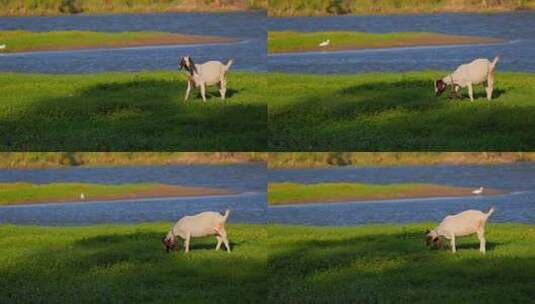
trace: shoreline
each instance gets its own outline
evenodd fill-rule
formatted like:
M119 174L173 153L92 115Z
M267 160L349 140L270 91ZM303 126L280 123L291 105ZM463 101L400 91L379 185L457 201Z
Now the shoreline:
M43 32L21 31L17 30L15 31L0 31L0 39L8 46L0 54L10 54L40 52L55 51L66 51L122 48L141 47L160 46L183 45L209 44L232 43L239 42L239 39L227 37L206 35L193 35L176 33L158 32L106 32L84 31L57 31ZM53 44L54 40L59 40L64 44ZM76 38L79 35L83 37Z
M313 32L309 33L292 31L274 31L268 33L268 55L303 53L339 52L348 51L371 50L394 48L436 46L494 44L507 42L507 40L501 38L477 36L455 35L427 32L403 32L387 34L383 33L372 33L343 31L325 32ZM324 47L320 47L316 44L327 38L332 39L331 45ZM281 43L286 43L286 45L281 45Z
M471 192L476 189L465 187L457 187L432 184L371 184L349 183L328 183L308 184L286 183L272 183L268 185L268 205L274 206L310 204L346 203L363 201L370 202L377 202L393 200L403 200L433 198L462 197L467 197L478 196L482 197L507 194L508 192L500 189L486 188L482 195L475 195ZM275 193L282 196L286 193L279 194L284 191L293 192L294 196L289 195L285 198L278 198L274 199L271 195ZM324 193L332 190L335 194L321 196L313 191ZM287 187L287 189L282 189L270 191L272 187L282 188ZM296 191L301 191L302 197L295 196ZM356 194L357 191L364 191L369 193ZM342 192L349 190L350 194ZM373 192L369 192L371 187Z
M72 196L45 197L25 198L19 198L19 201L10 201L0 200L0 207L9 206L17 206L37 204L64 204L92 202L110 202L124 200L157 198L178 197L199 197L206 196L227 195L236 194L232 190L203 187L177 186L164 184L154 184L145 189L140 189L128 192L120 193L101 194L91 195L91 189L86 189L77 190L76 195L73 192ZM120 187L125 185L86 184L75 184L81 187L90 187L94 185L113 188L114 187ZM84 199L80 199L77 195L82 192L88 196ZM43 184L43 186L52 185L59 185L57 184ZM136 186L147 186L147 184L140 184ZM26 184L33 186L40 186L42 185ZM67 183L61 185L69 185ZM137 184L129 184L135 186ZM14 185L18 183L11 183Z

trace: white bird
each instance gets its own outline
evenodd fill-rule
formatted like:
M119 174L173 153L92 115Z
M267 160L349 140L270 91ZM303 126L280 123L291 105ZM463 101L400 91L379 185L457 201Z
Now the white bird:
M480 188L473 191L471 192L474 194L479 195L483 193L484 188L482 187L480 187Z
M6 46L5 44L1 44L0 46L0 50L3 50L7 47Z
M84 193L82 192L80 195L80 199L83 200L87 199L86 198Z
M329 45L330 43L330 39L328 39L322 42L317 46L321 47L325 47Z

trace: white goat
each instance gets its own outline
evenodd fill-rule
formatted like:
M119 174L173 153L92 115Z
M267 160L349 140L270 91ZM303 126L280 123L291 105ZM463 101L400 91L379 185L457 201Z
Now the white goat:
M454 72L441 79L435 81L435 88L436 96L441 95L446 89L449 84L454 88L452 92L457 98L460 88L468 87L468 91L471 102L474 100L473 95L473 86L485 82L487 83L486 92L488 100L491 100L494 86L494 78L493 73L500 56L496 56L492 62L484 58L477 59L467 64L460 65Z
M486 252L485 225L490 215L494 212L495 208L492 206L486 214L478 210L468 210L455 215L452 215L445 217L438 227L430 231L426 231L426 241L428 246L431 245L438 248L441 247L441 243L440 238L443 237L450 240L452 251L454 254L456 251L456 246L455 241L456 237L469 235L472 234L477 233L480 243L480 250L483 254Z
M219 85L219 91L221 95L221 99L224 100L226 92L226 75L230 68L233 62L231 58L226 65L218 61L211 61L201 64L195 64L189 55L181 58L179 65L179 69L183 68L189 73L188 84L184 100L188 100L192 86L200 89L201 95L204 102L206 102L206 86Z
M176 223L162 240L167 252L168 252L177 248L177 243L176 238L179 237L185 241L185 253L189 253L189 247L191 238L215 235L217 239L216 251L220 249L222 243L224 243L228 252L231 252L226 231L224 226L229 215L230 211L227 209L224 216L217 212L204 212L191 216L185 216Z

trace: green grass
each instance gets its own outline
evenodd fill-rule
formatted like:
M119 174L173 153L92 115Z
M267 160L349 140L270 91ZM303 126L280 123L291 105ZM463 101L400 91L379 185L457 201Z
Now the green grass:
M166 254L161 240L173 223L125 225L118 226L104 225L84 227L43 227L0 225L0 303L7 303L263 303L267 294L266 278L266 264L267 256L265 248L266 231L264 227L255 225L226 225L233 252L215 251L216 239L212 237L192 240L190 253L185 255L181 252Z
M304 203L333 202L364 200L374 200L397 199L423 197L464 196L471 195L472 188L456 187L431 184L406 183L400 184L375 184L353 183L321 183L309 184L287 183L270 183L268 186L268 201L271 205Z
M81 31L61 31L35 32L19 30L13 30L11 31L0 31L0 42L6 45L6 49L1 52L41 51L39 50L60 50L90 48L102 48L119 47L151 45L214 42L229 42L233 40L227 38L210 36L199 36L157 32L103 32Z
M78 201L82 192L85 195L87 200L121 199L147 197L178 196L207 195L214 194L223 194L228 193L226 190L196 187L187 187L148 183L107 185L101 184L79 183L61 183L41 184L19 183L0 183L0 205L9 205L44 202Z
M273 151L435 151L525 151L535 149L535 100L535 74L496 72L493 100L487 102L483 85L474 87L475 102L468 101L466 89L462 91L464 100L449 100L449 91L437 99L433 87L433 81L442 77L449 72L425 71L406 73L374 73L359 75L328 75L270 74L268 78L271 99L268 104L269 149Z
M104 73L85 75L56 75L0 73L0 150L7 151L176 151L262 151L266 148L267 118L266 101L267 81L259 74L240 72L231 72L228 77L227 98L224 102L220 100L217 88L212 87L207 90L208 101L204 104L195 89L187 102L183 101L186 85L186 73L170 72L140 72L136 73Z
M519 10L535 8L535 1L531 0L503 0L497 1L487 0L469 1L447 0L363 0L357 1L335 0L269 0L269 15L274 16L318 15L371 14L392 14L415 13L464 12L494 12Z
M457 253L453 254L448 249L430 250L425 247L424 230L432 227L436 224L380 225L341 228L323 227L273 226L268 228L270 254L268 262L269 274L269 303L482 303L532 303L535 290L535 225L488 223L486 229L487 255L479 254L479 243L476 236L457 238Z
M447 250L428 250L424 244L423 231L435 224L381 225L337 228L276 225L226 225L233 253L215 252L215 238L193 239L190 254L177 253L167 254L159 241L173 223L128 225L102 225L83 227L45 227L0 225L0 303L87 303L104 302L111 303L168 302L194 303L459 303L529 303L535 290L532 283L535 275L535 226L531 225L488 223L487 228L487 255L481 255L478 250L478 242L475 236L457 238L458 252L453 254Z
M488 43L502 41L499 39L483 37L453 35L425 32L407 32L385 33L352 32L348 31L326 32L306 32L280 31L273 31L268 33L268 53L275 53L297 52L312 51L329 51L346 50L368 48L380 48L410 46L429 45L479 43ZM330 40L330 45L326 47L318 47L319 43L328 39Z

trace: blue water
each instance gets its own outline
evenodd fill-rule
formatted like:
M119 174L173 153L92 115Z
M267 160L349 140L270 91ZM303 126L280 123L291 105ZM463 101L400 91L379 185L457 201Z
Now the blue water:
M433 166L364 168L346 167L338 168L267 170L264 164L217 166L166 166L16 170L0 170L0 182L27 182L40 183L63 182L125 183L150 182L231 189L236 194L205 197L138 199L108 202L56 203L0 207L0 223L52 225L80 225L106 223L134 223L160 221L173 221L185 215L210 210L223 211L228 208L232 209L231 223L273 223L319 225L353 225L375 223L401 223L439 221L444 217L467 209L487 210L491 206L497 206L490 222L511 222L535 224L535 163L522 163L511 165L483 166ZM338 182L391 183L413 182L445 184L453 186L498 188L507 191L505 195L412 199L366 202L331 203L267 207L266 180L273 182L294 182L305 183Z
M0 182L22 182L41 183L64 182L83 182L108 184L149 182L193 186L222 188L232 190L236 194L216 196L180 198L134 199L119 201L55 203L0 207L0 223L51 225L79 225L109 223L134 223L160 221L174 221L183 216L205 211L223 211L229 207L231 211L230 223L265 223L266 195L265 189L267 172L264 164L250 165L202 166L151 166L139 167L42 169L30 170L0 170Z
M511 12L495 14L421 14L417 15L369 16L298 17L269 19L267 23L268 30L287 30L307 32L318 31L338 31L389 32L422 31L452 34L496 37L505 39L506 43L482 45L423 47L337 52L304 53L272 55L268 56L268 71L319 73L357 73L379 71L401 71L434 69L451 70L461 64L480 57L493 58L497 53L502 56L497 70L522 71L535 72L535 16L535 12Z
M123 14L61 16L47 17L0 17L0 30L14 30L18 29L36 31L65 30L118 31L158 31L187 34L224 36L237 39L237 43L213 44L205 45L161 46L132 48L26 53L0 55L0 71L55 73L85 73L111 71L172 70L176 70L179 57L190 55L198 62L213 60L227 61L230 57L235 59L234 70L264 71L266 60L265 50L266 44L264 25L265 13L257 10L256 12L222 13L209 14L204 13Z
M331 203L281 206L268 208L269 221L277 223L319 225L350 225L376 223L401 223L439 221L446 216L470 209L488 210L491 206L496 206L496 213L491 217L491 222L511 222L535 224L535 163L523 163L511 165L481 166L437 166L362 168L348 167L336 168L269 170L269 182L288 182L309 183L332 182L393 183L430 183L477 188L481 186L506 190L507 195L491 196L479 196L444 198L413 199L367 202Z

